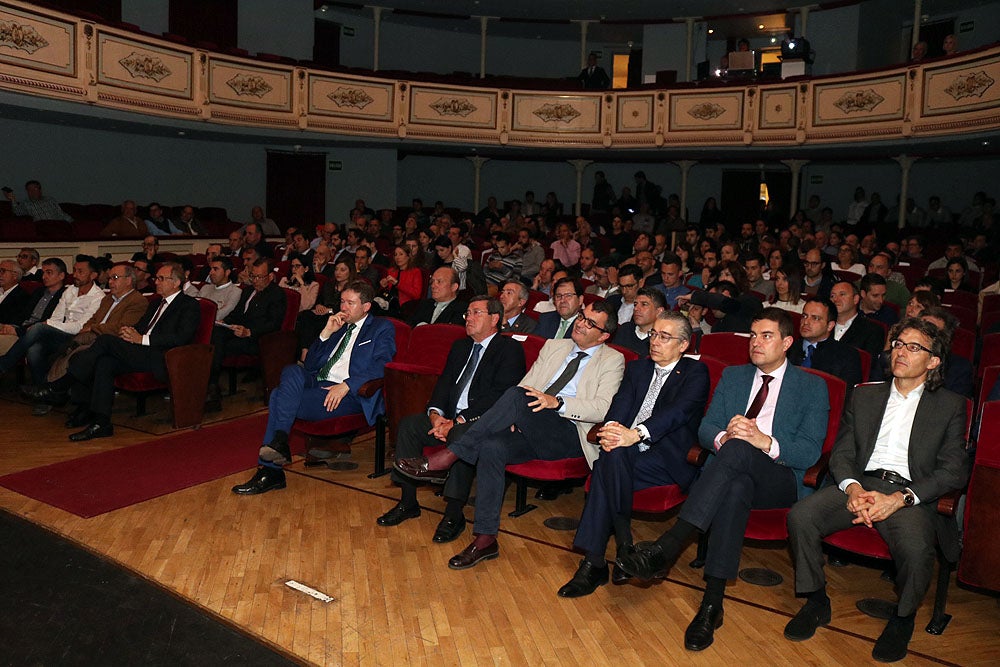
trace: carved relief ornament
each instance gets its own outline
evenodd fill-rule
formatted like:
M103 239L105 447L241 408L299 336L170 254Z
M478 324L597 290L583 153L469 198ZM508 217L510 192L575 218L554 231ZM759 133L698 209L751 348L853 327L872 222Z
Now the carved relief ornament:
M435 110L440 116L456 116L465 117L477 110L477 107L471 103L468 99L462 98L442 98L429 105L431 109Z
M226 82L229 87L239 96L254 96L261 98L273 89L262 77L256 75L238 74Z
M48 41L41 36L34 27L26 24L19 24L13 21L0 21L0 46L4 46L18 50L22 50L32 55L38 50L49 45Z
M957 101L967 97L982 97L983 93L991 87L996 81L984 71L980 71L974 73L959 75L944 91Z
M375 100L363 90L355 88L338 87L335 91L326 96L339 107L351 107L359 109L363 109Z
M696 105L687 111L689 115L697 119L706 121L716 119L725 112L725 108L715 103L706 102Z
M558 104L547 103L532 113L546 122L552 121L568 123L578 118L581 114L578 110L571 105L563 103Z
M833 104L845 113L849 113L860 111L871 112L880 104L884 101L884 97L878 94L873 89L859 90L846 92Z

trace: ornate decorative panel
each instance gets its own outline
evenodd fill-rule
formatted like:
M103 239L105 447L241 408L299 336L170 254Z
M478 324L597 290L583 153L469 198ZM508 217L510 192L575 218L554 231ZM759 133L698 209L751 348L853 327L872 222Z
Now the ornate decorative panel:
M617 98L616 121L616 131L620 133L648 133L654 131L655 97L653 93L634 95L619 94Z
M286 69L256 67L233 61L212 58L209 63L209 98L211 102L242 107L280 111L291 111L292 70Z
M187 99L192 99L192 55L183 51L163 48L98 30L98 51L97 79L100 84Z
M758 123L761 129L790 129L795 127L797 119L797 95L795 86L780 88L760 88Z
M375 82L311 74L309 78L309 113L327 116L339 116L369 120L392 121L393 115L394 87L392 83L379 84Z
M813 88L813 126L821 126L853 124L862 125L869 123L903 119L905 112L905 100L906 80L904 72L897 75L869 78L844 83L836 82L815 84Z
M76 24L5 6L0 6L0 63L71 76L76 76Z
M433 87L420 85L410 85L408 124L420 125L464 126L491 129L497 129L497 92L487 90Z
M712 131L741 129L743 121L744 88L729 91L713 93L677 91L669 93L669 131Z
M923 117L988 109L1000 108L1000 56L994 54L993 56L956 65L929 67L924 70L922 112Z
M592 134L600 132L600 124L602 95L567 95L517 93L513 94L513 114L511 130L547 133L559 133Z

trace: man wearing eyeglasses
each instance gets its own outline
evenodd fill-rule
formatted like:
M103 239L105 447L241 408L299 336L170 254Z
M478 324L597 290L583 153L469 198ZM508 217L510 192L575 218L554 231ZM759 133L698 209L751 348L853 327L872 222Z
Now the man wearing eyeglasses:
M968 458L965 449L966 399L942 387L942 363L948 352L945 333L932 323L911 317L891 329L891 381L857 387L844 413L830 460L830 471L835 485L827 486L794 506L788 516L789 539L795 563L797 595L807 597L804 606L785 628L785 637L795 642L809 639L818 627L830 622L832 612L823 571L822 537L858 524L875 528L885 540L897 570L898 606L874 646L872 654L877 661L890 662L904 658L913 632L915 611L932 582L936 543L951 563L959 559L958 523L935 512L936 500L942 495L964 487L968 477Z
M649 356L650 347L650 335L654 324L658 316L666 310L666 299L661 291L655 287L645 287L639 290L636 298L632 322L620 326L613 340L615 344L634 351L640 358Z
M448 562L451 569L467 569L499 555L497 537L505 485L505 465L538 459L556 460L580 456L581 450L591 464L597 457L597 448L587 442L587 434L595 423L602 420L622 380L624 357L604 343L612 337L617 327L613 311L606 302L589 304L574 322L571 339L550 340L543 347L536 361L517 387L512 387L463 435L429 457L402 458L394 466L398 473L419 481L443 481L458 460L477 467L477 496L474 527L475 541Z
M682 314L660 310L648 334L649 357L628 364L621 386L613 399L604 424L598 434L601 450L593 468L590 489L573 545L585 554L573 578L558 591L560 598L587 596L610 579L605 554L610 536L614 535L617 555L629 554L633 544L630 526L633 492L655 486L677 484L684 493L695 477L697 469L686 462L686 453L694 440L709 396L709 373L704 363L683 356L692 339L692 327ZM616 566L612 581L616 584L624 583L629 577Z
M154 281L150 280L151 276L149 262L145 259L140 259L133 262L133 266L135 270L136 277L135 284L135 289L143 294L151 294L157 291L157 289Z
M807 252L803 261L804 272L802 286L803 293L824 298L829 298L831 290L835 282L833 273L825 270L826 264L819 249L813 248Z
M573 325L579 314L583 303L583 292L580 284L569 278L561 278L554 284L552 297L556 311L543 313L539 316L537 325L533 333L544 338L570 338L573 330Z
M638 291L642 285L642 270L634 264L626 264L621 267L618 273L618 293L612 295L606 299L616 312L619 326L626 326L632 320L635 302Z
M249 279L253 289L244 290L235 308L223 319L217 321L212 334L212 343L214 350L207 401L208 410L221 409L221 394L218 383L224 357L231 355L259 355L259 341L262 336L279 330L283 322L286 309L286 296L284 290L275 283L271 258L260 258L249 266Z
M14 322L0 325L0 353L5 353L33 326L50 318L57 307L65 290L64 281L66 273L66 264L61 258L48 258L42 264L41 279L42 287L30 295L23 309L18 315L22 318Z
M684 644L689 651L702 651L714 642L714 630L722 625L725 582L737 576L744 536L751 509L788 508L808 493L802 483L806 470L818 460L827 428L829 404L825 381L789 364L784 356L794 341L792 319L786 311L768 307L753 319L749 341L751 364L726 367L697 434L701 445L716 455L694 484L675 524L651 545L618 557L615 564L626 574L642 579L662 578L696 533L709 533L704 572L706 587L698 612L685 631Z
M525 355L521 344L511 338L497 334L503 312L500 302L482 295L472 299L465 313L466 336L452 344L443 372L436 383L426 411L405 417L400 421L396 446L396 460L420 456L424 447L451 443L468 430L508 389L516 384L525 373ZM443 489L443 495L447 503L444 514L433 536L434 543L452 542L464 532L466 521L463 511L468 499L476 466L460 461L453 466ZM415 481L393 470L393 480L401 486L401 496L397 505L376 520L379 526L394 526L408 519L420 516L421 510L416 497Z
M42 281L42 273L39 265L40 259L39 252L33 248L26 247L21 249L16 257L17 264L22 269L22 276L21 280L40 282Z
M0 324L19 324L25 320L30 313L27 309L32 296L19 284L23 273L15 260L2 260L0 264Z
M113 436L111 416L115 390L114 379L116 375L133 372L151 372L160 382L168 379L164 356L170 348L188 344L194 339L200 319L200 310L197 300L181 292L184 279L183 269L178 263L166 262L158 269L155 281L161 300L150 304L142 318L134 327L124 326L115 334L100 335L90 348L72 358L65 376L27 394L33 400L59 405L68 399L76 406L66 422L67 428L85 427L68 437L75 442Z

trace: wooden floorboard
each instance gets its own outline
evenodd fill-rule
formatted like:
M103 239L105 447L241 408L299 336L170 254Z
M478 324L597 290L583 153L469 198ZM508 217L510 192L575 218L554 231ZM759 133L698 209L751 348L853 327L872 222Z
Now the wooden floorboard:
M684 651L681 637L701 598L701 573L686 566L695 553L692 545L664 581L647 586L604 586L591 596L575 600L559 599L554 592L571 577L580 557L571 551L573 533L550 530L541 523L550 516L578 516L583 498L580 488L553 501L536 501L540 508L515 520L505 516L513 507L513 491L509 491L501 525L500 558L463 572L449 570L446 561L469 542L470 532L452 544L436 545L430 539L444 506L431 487L420 488L423 516L393 528L377 527L374 519L393 505L398 494L388 477L366 479L372 468L373 442L370 436L355 441L352 456L361 466L353 472L306 469L299 460L290 466L287 489L256 497L236 497L228 489L250 477L259 443L247 442L247 471L85 520L0 487L0 506L59 533L131 569L308 663L328 665L548 665L619 664L710 665L740 662L778 665L871 663L871 646L884 624L855 610L856 599L874 596L893 599L892 585L880 578L881 570L857 565L827 569L834 621L808 642L792 643L782 637L783 626L802 603L793 597L791 562L786 548L747 544L742 567L772 567L784 577L782 585L762 589L736 580L727 587L726 617L713 646L700 654ZM995 664L1000 651L1000 608L996 599L952 585L948 611L955 616L942 637L922 632L930 614L931 595L920 608L910 656L901 664ZM149 433L118 426L115 437L82 444L69 443L58 412L36 419L7 387L0 397L0 475L150 440ZM673 518L636 520L636 539L654 539ZM284 586L291 578L336 598L328 605ZM233 416L262 406L250 390L239 400L228 399ZM119 398L119 411L132 407L129 398ZM176 465L198 465L198 461L178 461Z

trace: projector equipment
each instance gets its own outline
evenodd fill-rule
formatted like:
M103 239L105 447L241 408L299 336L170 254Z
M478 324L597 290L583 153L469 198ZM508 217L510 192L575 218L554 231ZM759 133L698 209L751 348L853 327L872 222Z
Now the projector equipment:
M813 58L808 40L802 37L787 37L781 44L781 56L783 60L795 59L802 60L809 64L813 63Z

